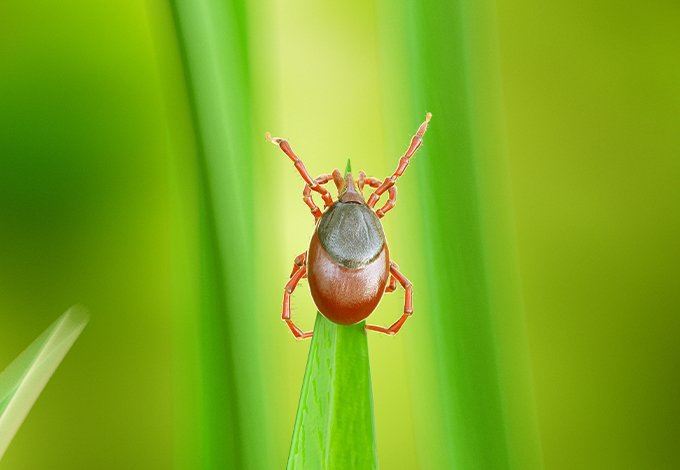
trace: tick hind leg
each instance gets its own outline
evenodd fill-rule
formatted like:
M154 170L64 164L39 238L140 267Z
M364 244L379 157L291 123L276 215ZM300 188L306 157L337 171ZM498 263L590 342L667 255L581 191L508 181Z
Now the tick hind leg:
M292 278L295 274L297 270L305 264L306 260L307 252L305 251L299 255L294 259L293 266L291 273L289 277L290 278ZM307 277L306 273L303 277Z
M395 274L390 274L390 278L388 284L385 288L385 292L388 293L394 292L396 289L397 280L394 275ZM398 267L395 262L394 264L396 269L398 269Z
M296 339L304 339L312 337L312 332L305 332L299 329L291 319L290 302L291 296L300 280L306 276L307 269L305 264L306 256L306 252L295 258L293 271L284 289L284 293L282 311L282 320L286 322L287 325Z
M397 321L387 328L381 326L369 324L366 325L366 329L386 334L391 336L397 334L406 321L413 313L412 292L412 283L399 271L397 266L394 262L390 262L390 270L391 276L393 276L405 290L405 295L404 310L402 316Z

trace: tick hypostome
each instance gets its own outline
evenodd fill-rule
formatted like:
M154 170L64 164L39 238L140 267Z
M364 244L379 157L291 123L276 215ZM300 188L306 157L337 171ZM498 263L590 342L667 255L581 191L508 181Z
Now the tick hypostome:
M285 139L273 137L267 132L267 139L278 146L291 160L306 184L303 191L303 200L310 209L315 219L315 227L308 250L295 258L292 272L284 290L282 317L296 338L301 339L311 337L313 333L300 330L291 319L290 298L300 279L307 277L311 293L318 310L328 319L339 324L354 324L368 317L377 306L384 292L394 292L397 282L405 289L404 311L400 318L389 327L366 324L367 329L391 335L396 334L413 311L411 282L399 271L397 264L392 262L380 219L395 206L397 194L396 181L405 171L411 158L421 145L431 116L428 112L393 174L382 181L359 172L358 180L354 180L351 173L342 176L338 169L313 179ZM333 180L338 190L338 197L335 202L324 185ZM317 206L312 198L312 191L319 193L324 202L324 212ZM374 206L386 191L389 199L378 209L374 211ZM374 189L367 202L362 193L365 185Z

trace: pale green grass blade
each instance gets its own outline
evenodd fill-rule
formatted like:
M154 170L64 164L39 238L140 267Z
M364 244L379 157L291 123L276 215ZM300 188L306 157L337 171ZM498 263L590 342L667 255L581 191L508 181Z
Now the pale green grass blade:
M72 307L57 320L5 369L0 376L0 460L22 423L45 386L87 323L88 315L84 310L78 307Z
M373 403L367 340L364 322L348 326L335 324L317 313L293 434L287 468L292 470L315 469L355 469L360 470L377 468ZM349 158L346 165L346 174L352 171Z

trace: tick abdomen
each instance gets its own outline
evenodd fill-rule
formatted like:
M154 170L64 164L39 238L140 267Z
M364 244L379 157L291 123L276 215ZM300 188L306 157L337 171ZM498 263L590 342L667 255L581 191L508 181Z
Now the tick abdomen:
M389 254L380 222L371 209L363 204L337 202L325 213L313 235L307 257L307 270L310 290L316 304L322 314L334 322L342 324L353 324L366 318L377 306L384 291L389 275Z

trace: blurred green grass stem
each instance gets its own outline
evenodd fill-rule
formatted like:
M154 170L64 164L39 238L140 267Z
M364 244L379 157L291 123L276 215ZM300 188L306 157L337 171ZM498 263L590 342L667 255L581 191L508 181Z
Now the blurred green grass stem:
M250 76L248 58L246 2L237 0L171 0L177 36L182 56L185 84L192 115L199 195L200 267L198 288L201 304L198 315L200 383L191 386L199 388L198 420L196 429L182 429L183 433L198 434L197 448L186 450L187 459L199 458L204 468L267 468L268 446L259 363L257 330L254 326L253 311L254 298L253 227L251 104Z
M432 320L431 332L438 360L439 394L442 404L443 433L446 437L443 464L448 468L483 469L533 469L541 467L528 373L528 358L516 269L502 142L499 77L495 25L495 5L490 0L424 0L420 2L409 0L406 30L411 31L412 90L417 110L430 109L437 119L426 138L417 167L423 190L423 224L427 242L425 251L433 310L427 314Z

